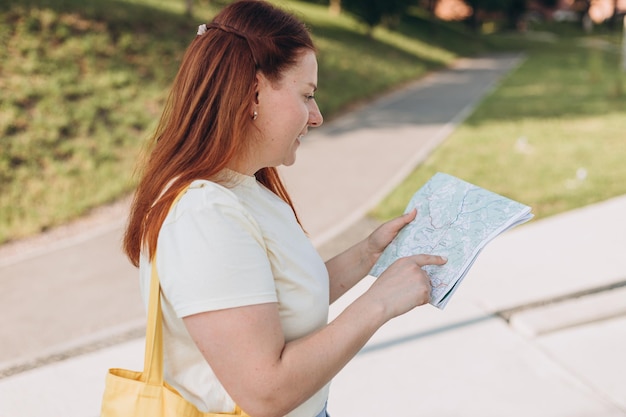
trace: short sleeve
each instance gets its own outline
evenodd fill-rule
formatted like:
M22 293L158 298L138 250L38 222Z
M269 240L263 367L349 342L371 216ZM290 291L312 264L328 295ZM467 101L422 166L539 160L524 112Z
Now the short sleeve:
M169 214L160 231L157 248L157 266L163 295L172 306L179 318L203 312L250 305L277 302L275 283L262 235L254 219L239 202L236 196L227 189L216 184L207 183L199 188L190 188Z

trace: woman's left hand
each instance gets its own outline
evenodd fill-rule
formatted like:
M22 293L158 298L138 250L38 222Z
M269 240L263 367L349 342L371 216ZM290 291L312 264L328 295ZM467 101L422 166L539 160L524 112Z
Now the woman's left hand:
M372 267L384 250L395 237L401 229L415 219L418 211L414 209L403 215L386 222L373 231L365 241L364 247L366 252L363 257L369 260Z

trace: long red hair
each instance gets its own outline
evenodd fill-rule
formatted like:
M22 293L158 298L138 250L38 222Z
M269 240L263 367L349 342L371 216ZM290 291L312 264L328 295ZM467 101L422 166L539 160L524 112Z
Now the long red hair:
M296 63L299 54L305 49L316 50L304 24L290 14L262 0L242 0L234 3L223 9L205 29L204 33L196 36L186 51L151 143L151 150L144 165L132 205L124 240L124 250L133 265L138 266L141 252L144 248L150 257L155 253L159 231L174 199L181 190L195 179L212 179L233 160L247 151L249 134L252 125L251 110L255 97L255 85L257 70L271 81L279 81L284 71ZM257 180L284 200L296 211L275 167L262 168L255 175Z

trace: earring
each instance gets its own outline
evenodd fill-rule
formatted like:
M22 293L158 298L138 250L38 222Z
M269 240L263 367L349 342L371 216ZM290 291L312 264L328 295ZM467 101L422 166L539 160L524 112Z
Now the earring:
M256 120L258 116L258 112L255 109L254 113L253 111L252 120Z

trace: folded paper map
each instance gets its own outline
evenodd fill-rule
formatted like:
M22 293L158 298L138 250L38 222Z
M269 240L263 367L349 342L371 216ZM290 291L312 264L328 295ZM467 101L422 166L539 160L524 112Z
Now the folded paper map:
M384 251L370 272L370 275L377 277L399 258L417 254L432 254L445 256L449 259L444 266L428 266L422 267L431 278L432 290L430 303L436 307L443 309L485 245L501 233L532 218L531 208L525 205L444 173L437 173L420 189L412 197L404 213L416 208L418 212L416 219L404 227Z

